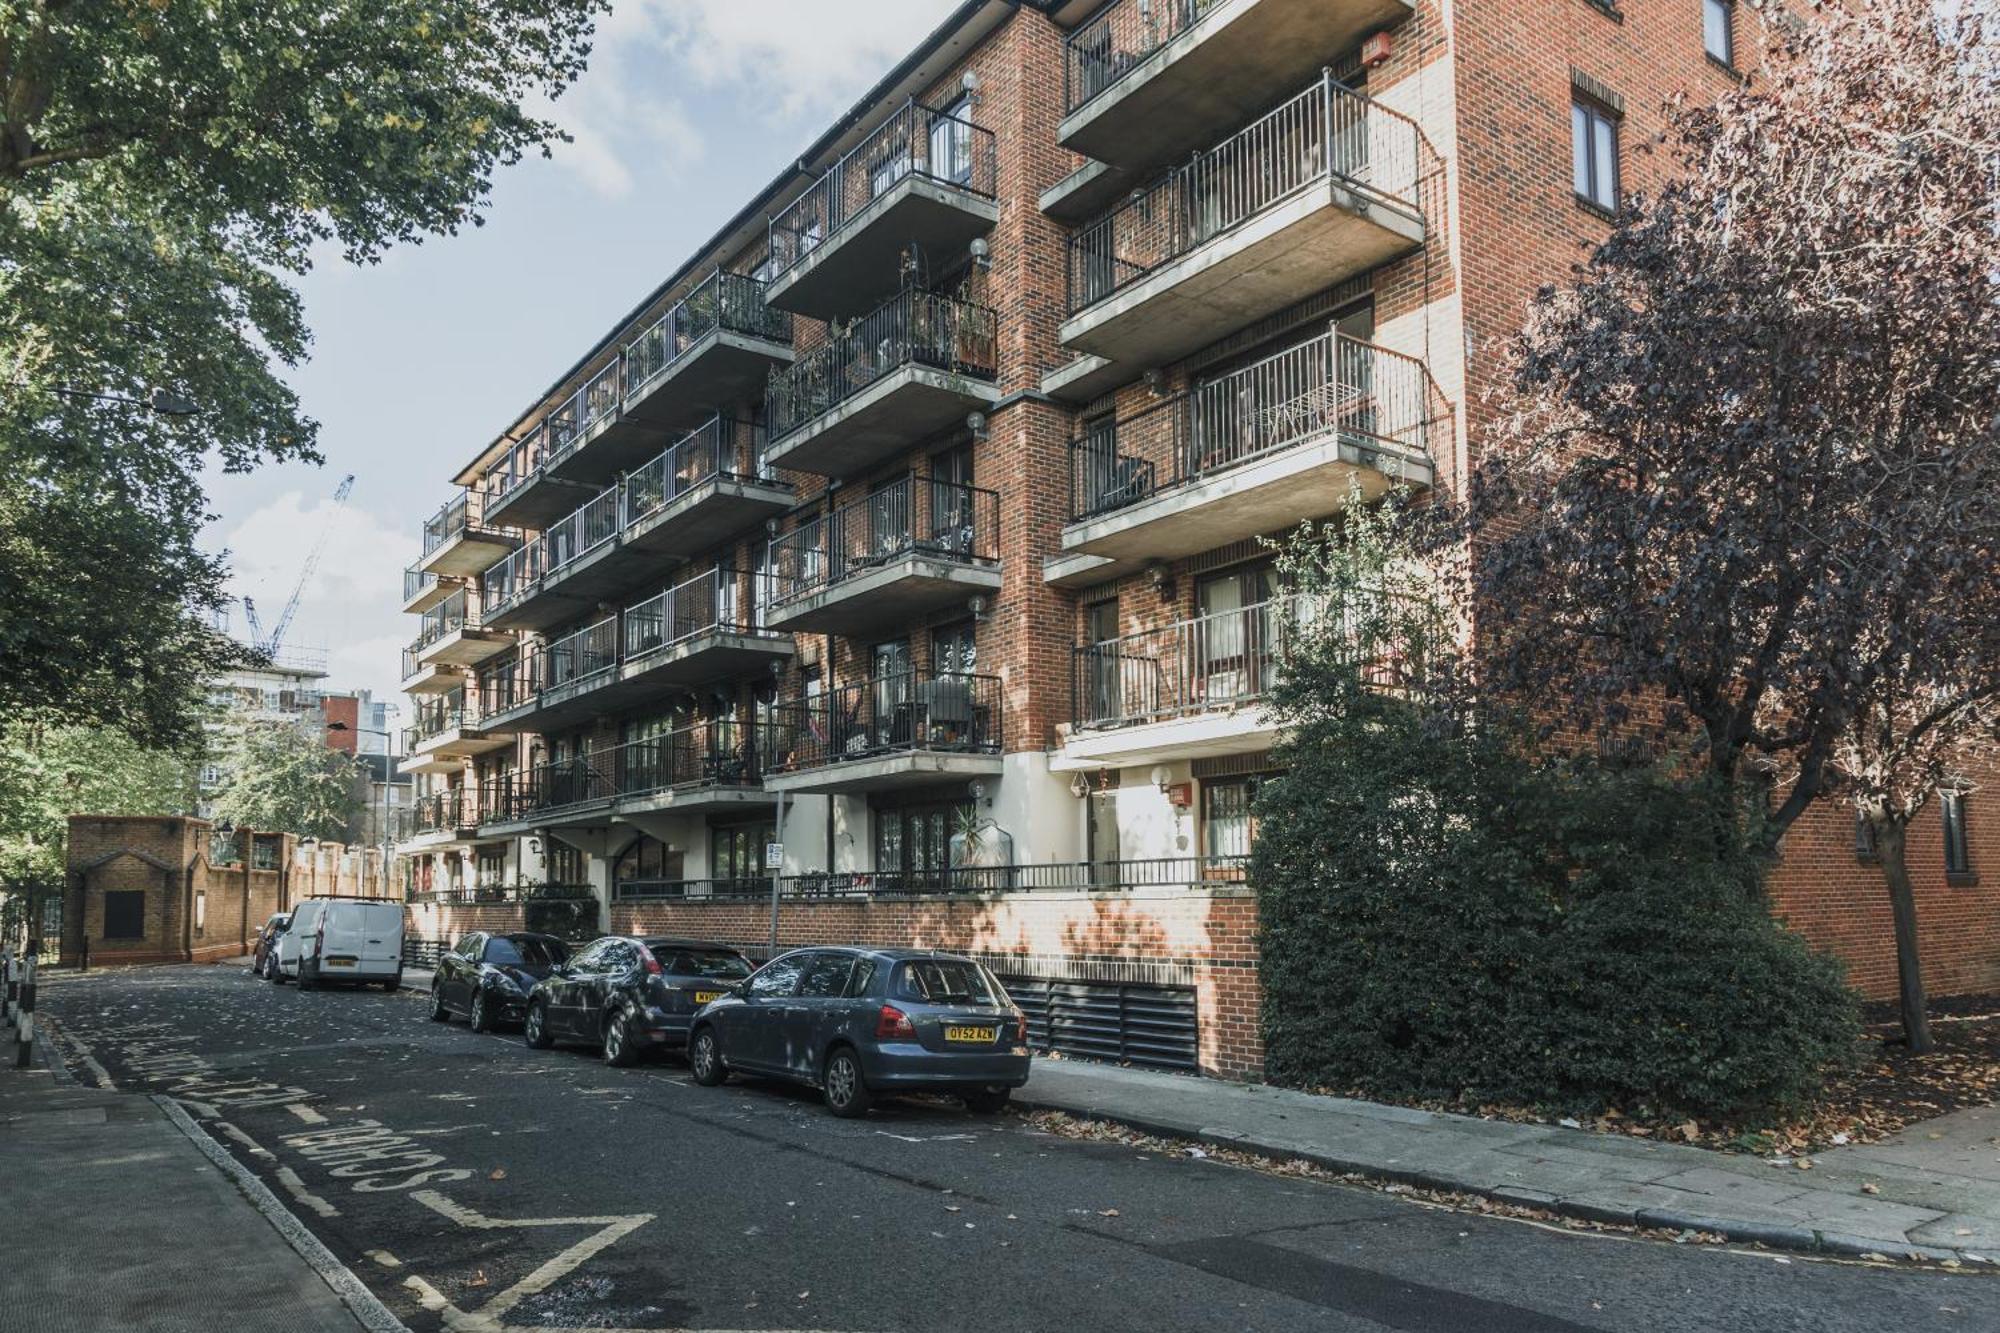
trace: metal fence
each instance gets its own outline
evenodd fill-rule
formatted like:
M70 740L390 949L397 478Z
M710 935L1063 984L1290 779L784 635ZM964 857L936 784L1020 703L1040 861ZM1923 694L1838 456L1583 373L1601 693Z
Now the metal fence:
M988 198L996 196L997 162L993 132L911 100L840 159L810 189L770 220L769 229L770 270L774 281L843 230L857 213L905 179L918 176Z
M478 823L477 808L473 792L461 787L420 797L413 806L415 830L420 833L450 832L473 827Z
M755 623L761 576L723 566L689 579L627 609L623 618L622 648L625 660L633 660L704 634L722 632L749 632Z
M907 871L809 872L778 877L779 897L793 901L874 899L932 895L968 895L1019 892L1080 892L1172 888L1195 889L1239 884L1246 880L1250 857L1243 855L1090 862L1072 862L946 867ZM773 888L770 875L725 878L625 881L613 887L615 901L767 900Z
M769 771L800 771L848 760L921 750L998 754L1002 735L1002 690L998 677L958 673L925 674L912 671L885 675L776 705L764 741Z
M771 540L770 547L771 604L774 609L896 559L916 554L960 563L987 565L998 561L999 495L993 491L940 480L908 477L856 499Z
M470 726L479 718L476 692L469 700L466 688L460 687L442 694L417 699L414 704L414 723L404 731L405 752L413 751L420 744L445 732Z
M717 270L625 346L625 401L634 401L647 392L656 378L672 367L703 338L721 329L787 345L792 341L790 316L765 304L765 283L753 277Z
M476 618L469 614L466 592L461 589L450 594L436 606L421 616L419 635L410 647L413 654L453 633L477 626Z
M1417 123L1338 82L1329 74L1215 147L1170 170L1070 236L1067 253L1068 310L1074 315L1287 199L1305 187L1333 181L1414 216L1420 216L1419 181L1427 172L1427 157Z
M1132 73L1168 41L1193 24L1224 0L1116 0L1075 30L1065 39L1064 92L1065 114L1072 113Z
M597 428L617 415L622 401L622 369L619 361L615 360L598 372L545 419L546 453L541 465L545 468L564 458L588 439Z
M412 566L404 570L403 595L406 602L437 583L438 577L435 573Z
M624 481L621 526L628 527L713 479L751 480L763 454L762 426L752 426L747 461L738 440L740 422L720 414L694 430L659 455L635 467ZM775 480L766 479L764 485L778 485Z
M545 424L538 424L528 436L511 446L507 454L486 476L486 490L489 503L496 503L511 495L539 473L547 455L547 432Z
M1286 624L1310 618L1322 603L1313 596L1296 594L1241 608L1211 614L1073 649L1073 717L1077 727L1096 728L1169 718L1211 708L1233 706L1263 698L1279 678L1286 652Z
M824 345L769 376L766 384L765 421L774 443L904 366L920 366L984 380L996 377L996 315L988 307L946 295L912 290L900 294L840 331L832 333Z
M620 530L621 487L614 484L568 515L551 524L541 535L493 564L481 576L482 593L489 613L500 611L522 600L547 580L560 577L567 567L616 538Z
M486 494L479 490L462 490L458 497L445 505L424 523L422 552L426 557L450 541L473 529L486 530L485 514ZM504 532L512 530L502 528L492 530Z
M1336 433L1371 447L1386 447L1427 458L1432 428L1448 417L1448 408L1422 360L1332 330L1126 417L1087 424L1070 446L1070 514L1072 521L1109 513L1303 443Z

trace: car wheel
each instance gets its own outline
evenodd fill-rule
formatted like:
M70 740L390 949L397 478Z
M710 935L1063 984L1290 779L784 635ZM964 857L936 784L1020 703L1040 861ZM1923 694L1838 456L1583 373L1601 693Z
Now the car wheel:
M469 1014L470 1025L474 1031L483 1033L491 1031L493 1026L489 1010L486 992L482 989L474 993Z
M317 970L308 966L307 962L301 961L296 981L297 987L300 991L307 991L315 988L318 983Z
M840 1047L827 1058L823 1082L827 1107L834 1115L843 1118L854 1118L864 1115L872 1103L873 1097L865 1082L857 1055L850 1047Z
M450 1016L441 985L434 984L431 991L430 1016L432 1020L439 1022L449 1022Z
M283 985L286 979L277 960L274 956L268 963L268 978L275 985Z
M1012 1091L1005 1087L988 1087L966 1091L961 1097L969 1111L978 1114L995 1114L1006 1108Z
M383 982L384 991L394 994L402 988L402 976L399 969L394 975Z
M728 1072L720 1054L719 1047L713 1028L703 1027L693 1034L689 1047L688 1056L691 1073L696 1083L706 1087L718 1086L727 1078Z
M546 1019L545 1006L539 1003L529 1005L524 1024L524 1042L529 1048L537 1050L547 1050L553 1045L553 1041L546 1028Z
M613 1016L606 1028L603 1046L603 1056L607 1064L616 1067L628 1067L636 1063L638 1051L629 1029L629 1015L622 1011Z

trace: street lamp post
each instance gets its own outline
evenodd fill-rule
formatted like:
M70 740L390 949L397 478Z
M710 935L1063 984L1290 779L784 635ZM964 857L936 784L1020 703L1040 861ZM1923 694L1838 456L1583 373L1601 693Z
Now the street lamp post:
M392 784L385 780L382 784L381 813L377 829L381 854L380 872L383 878L383 888L388 888L392 840L389 825L389 791ZM351 726L340 719L325 724L328 732L381 736L385 742L385 758L393 758L393 736L391 732L379 729Z

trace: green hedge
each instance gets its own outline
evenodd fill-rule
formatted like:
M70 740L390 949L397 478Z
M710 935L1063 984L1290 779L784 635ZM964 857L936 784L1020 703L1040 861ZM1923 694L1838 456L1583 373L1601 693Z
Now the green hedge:
M1839 967L1772 919L1759 888L1764 865L1745 845L1736 811L1709 789L1677 783L1655 772L1580 761L1528 763L1522 736L1363 690L1353 670L1307 654L1278 700L1296 730L1283 752L1289 772L1264 786L1252 879L1259 893L1267 1076L1276 1082L1350 1090L1389 1099L1505 1101L1587 1113L1615 1106L1629 1114L1738 1118L1802 1104L1856 1048L1859 1012Z

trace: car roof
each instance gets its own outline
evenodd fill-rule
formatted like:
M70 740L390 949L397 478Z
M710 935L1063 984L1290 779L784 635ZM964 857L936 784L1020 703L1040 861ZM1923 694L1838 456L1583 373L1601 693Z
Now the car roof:
M975 961L966 956L941 950L893 947L889 948L843 945L797 946L773 957L809 952L835 952L870 958L892 963L917 960L938 959L967 963Z

